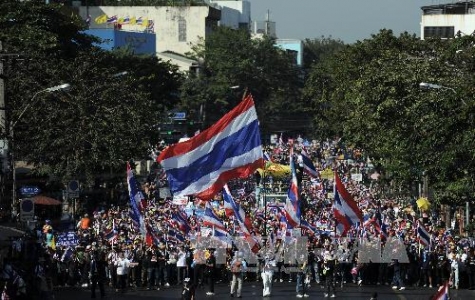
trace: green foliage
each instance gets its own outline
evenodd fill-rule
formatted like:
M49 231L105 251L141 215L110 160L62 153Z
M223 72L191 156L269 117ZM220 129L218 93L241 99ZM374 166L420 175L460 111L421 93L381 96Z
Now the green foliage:
M61 5L46 5L40 1L26 2L8 0L0 3L0 35L6 52L20 52L25 59L7 65L6 97L9 123L16 125L9 134L14 135L13 152L17 160L25 160L37 166L38 171L56 175L60 178L85 178L90 184L98 174L109 173L124 169L125 162L131 158L140 159L147 157L148 147L158 141L157 125L163 112L176 104L176 97L181 78L176 67L151 56L134 56L126 51L106 52L92 46L95 39L83 33L84 23ZM71 90L48 93L45 89L63 83L70 83ZM125 75L115 76L125 71Z
M286 130L299 129L304 130L308 128L307 117L305 110L306 106L302 102L300 92L302 85L300 70L290 56L275 45L275 40L268 37L261 39L251 39L250 34L244 30L235 30L225 27L218 27L204 40L193 46L193 52L188 55L203 63L199 75L191 74L182 89L183 104L190 110L197 112L200 106L206 109L205 126L211 124L227 112L239 102L245 91L251 92L255 100L261 124L261 128L265 135L282 129ZM288 116L293 114L298 116L290 120Z
M314 65L307 81L304 94L311 100L317 128L322 137L341 135L347 143L364 148L372 158L382 162L384 169L383 176L409 187L411 182L421 180L422 171L426 171L429 176L429 183L439 201L452 201L473 193L474 142L473 133L473 59L473 36L445 41L438 39L424 41L408 34L395 37L389 30L383 30L372 38L346 47L327 59ZM447 87L442 89L420 90L419 82L428 82Z

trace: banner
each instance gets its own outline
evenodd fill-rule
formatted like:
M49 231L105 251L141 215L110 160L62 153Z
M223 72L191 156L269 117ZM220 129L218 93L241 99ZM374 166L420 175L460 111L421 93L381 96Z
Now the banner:
M58 234L56 242L56 246L62 246L66 247L71 246L77 246L79 242L79 239L77 235L74 231L68 231L70 232L65 232Z

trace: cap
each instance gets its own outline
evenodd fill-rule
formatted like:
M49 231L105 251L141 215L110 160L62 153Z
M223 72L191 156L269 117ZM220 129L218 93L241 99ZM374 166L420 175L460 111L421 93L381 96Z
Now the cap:
M191 278L188 278L188 277L184 279L184 282L190 282L191 280Z

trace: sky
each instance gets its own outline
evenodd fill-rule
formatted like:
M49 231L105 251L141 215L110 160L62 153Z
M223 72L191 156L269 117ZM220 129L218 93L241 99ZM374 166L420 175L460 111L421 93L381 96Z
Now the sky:
M422 14L421 6L451 3L457 0L448 0L444 1L438 0L248 0L251 4L251 20L256 21L264 21L269 10L270 20L276 22L277 37L283 39L312 39L330 36L334 39L339 39L348 44L353 43L359 40L370 39L372 34L376 34L382 29L391 29L396 36L406 31L420 37L420 25Z

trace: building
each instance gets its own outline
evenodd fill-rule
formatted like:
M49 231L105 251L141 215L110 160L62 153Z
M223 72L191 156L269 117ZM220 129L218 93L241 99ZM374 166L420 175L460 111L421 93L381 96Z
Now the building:
M214 26L228 26L232 28L250 28L250 3L246 1L225 1L210 1L209 5L195 6L87 6L81 5L75 7L83 20L89 20L89 29L94 33L99 33L106 37L119 36L114 31L155 34L155 55L164 60L176 65L183 71L195 70L200 63L185 56L192 51L192 46L200 42L200 38L206 39L212 31Z
M303 60L303 44L301 40L293 39L276 39L276 45L294 57L294 61L297 66L302 66Z
M422 11L421 32L421 39L432 37L436 37L445 39L452 38L458 35L470 35L474 33L475 27L475 2L471 1L459 1L453 3L433 5L425 6L421 7Z
M101 42L98 46L106 50L109 50L121 48L128 48L135 54L145 54L156 55L156 40L156 35L152 33L148 32L139 32L118 30L104 29L90 29L85 31L86 33L100 38Z

